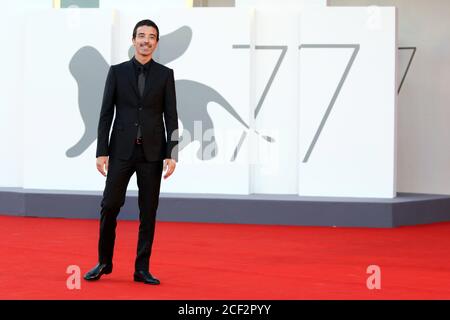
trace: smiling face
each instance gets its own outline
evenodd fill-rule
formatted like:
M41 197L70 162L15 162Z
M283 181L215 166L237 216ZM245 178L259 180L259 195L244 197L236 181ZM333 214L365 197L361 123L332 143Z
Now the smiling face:
M136 56L147 57L151 57L153 53L156 49L158 44L158 39L157 41L158 36L157 31L154 27L144 25L137 28L135 38L133 38L133 45L135 48L135 52Z

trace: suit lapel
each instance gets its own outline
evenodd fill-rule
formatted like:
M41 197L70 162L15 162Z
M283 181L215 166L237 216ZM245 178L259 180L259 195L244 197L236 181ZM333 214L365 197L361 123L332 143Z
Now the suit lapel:
M137 78L134 66L132 60L130 60L127 65L127 73L130 83L134 90L137 97L141 97L140 96L137 85Z
M144 93L142 98L145 98L149 93L154 86L154 82L156 78L157 74L157 72L154 60L152 57L149 68L147 76L145 83Z
M152 84L157 78L157 69L156 69L154 60L152 59L150 63L150 64L147 76L145 83L144 93L142 99L146 97L154 86ZM132 60L130 60L127 67L127 74L129 78L129 80L138 98L141 98L139 92L137 85L137 77L134 66Z
M147 96L149 91L152 86L152 82L155 77L155 69L154 67L155 63L152 58L152 61L151 59L150 64L147 75L147 78L145 78L145 83L144 94L142 95L142 99L143 99Z

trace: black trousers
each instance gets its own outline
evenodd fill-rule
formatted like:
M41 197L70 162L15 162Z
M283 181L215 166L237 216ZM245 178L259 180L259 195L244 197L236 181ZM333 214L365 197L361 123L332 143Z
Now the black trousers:
M149 271L149 263L154 236L156 215L159 199L161 178L163 167L163 161L146 162L144 155L142 145L135 144L132 158L129 160L123 160L112 157L109 158L109 165L107 174L106 183L101 204L100 232L98 245L99 263L113 264L112 263L116 233L117 217L121 208L125 202L126 192L129 181L134 172L136 172L139 192L138 194L139 214L140 222L137 249L137 254L135 262L135 269L140 270Z

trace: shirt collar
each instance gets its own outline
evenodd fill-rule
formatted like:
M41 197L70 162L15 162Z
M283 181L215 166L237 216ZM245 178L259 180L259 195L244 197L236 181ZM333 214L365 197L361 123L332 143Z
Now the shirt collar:
M133 63L136 68L143 67L146 72L149 69L151 62L152 64L153 58L151 59L145 64L144 65L139 62L135 57L136 56L133 56L132 61Z

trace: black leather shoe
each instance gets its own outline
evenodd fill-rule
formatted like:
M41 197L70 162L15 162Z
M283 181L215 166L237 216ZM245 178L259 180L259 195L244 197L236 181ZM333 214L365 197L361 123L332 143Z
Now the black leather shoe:
M84 275L84 279L89 281L98 280L104 274L109 274L112 272L112 268L113 268L112 264L102 264L98 263L98 264Z
M134 276L134 281L138 282L142 282L146 284L157 285L161 284L160 283L160 281L152 276L148 271L135 271Z

